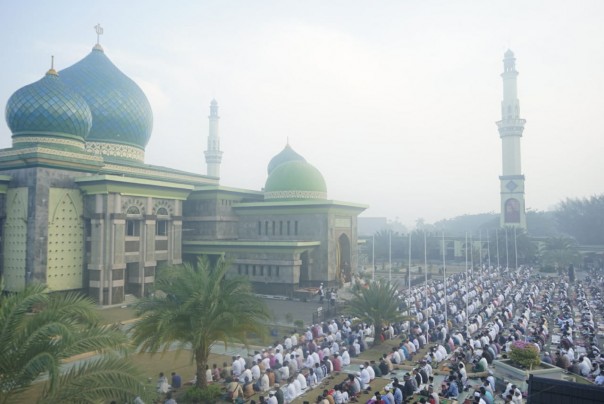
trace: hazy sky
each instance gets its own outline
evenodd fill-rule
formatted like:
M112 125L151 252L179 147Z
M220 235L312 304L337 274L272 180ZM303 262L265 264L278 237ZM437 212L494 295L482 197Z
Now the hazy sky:
M508 46L516 53L521 114L527 121L522 142L523 172L526 177L526 207L544 211L566 197L581 197L604 192L604 1L402 1L90 1L3 1L0 16L0 99L3 106L15 90L44 76L53 54L58 71L86 57L97 39L93 27L99 21L106 31L100 40L108 57L144 89L154 111L154 130L146 151L146 162L205 174L205 155L210 100L216 98L220 107L223 158L221 184L258 190L264 186L268 161L288 142L324 174L330 199L370 204L364 216L388 216L412 224L419 216L430 222L467 213L499 212L499 179L501 172L501 143L495 123L500 117L502 57ZM10 131L4 122L0 127L0 147L11 147Z

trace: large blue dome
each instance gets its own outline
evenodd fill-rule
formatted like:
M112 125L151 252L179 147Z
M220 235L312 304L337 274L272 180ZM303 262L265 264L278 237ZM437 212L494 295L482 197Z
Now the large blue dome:
M150 138L153 120L151 107L145 95L138 85L115 66L104 53L101 47L97 44L88 56L75 64L61 71L60 74L63 81L86 100L92 113L92 127L87 138L87 142L95 142L119 144L144 149Z
M16 91L10 98L6 106L5 113L6 120L13 135L13 140L16 144L20 139L23 141L42 142L49 137L56 138L70 138L83 142L92 127L92 114L85 100L63 83L55 71L51 69L43 78Z

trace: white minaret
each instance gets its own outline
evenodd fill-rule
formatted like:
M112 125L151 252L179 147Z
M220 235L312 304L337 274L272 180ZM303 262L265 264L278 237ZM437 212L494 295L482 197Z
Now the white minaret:
M517 95L517 79L518 73L515 68L515 58L513 52L508 49L503 56L504 72L500 75L503 79L503 100L501 104L502 118L497 124L502 144L502 174L500 178L501 209L500 226L513 226L526 228L525 200L525 188L524 183L525 179L521 169L521 151L520 142L526 121L520 118L519 101Z
M207 166L207 176L220 178L220 166L223 152L220 149L219 126L218 106L217 101L213 99L210 105L209 126L209 132L207 149L204 153Z

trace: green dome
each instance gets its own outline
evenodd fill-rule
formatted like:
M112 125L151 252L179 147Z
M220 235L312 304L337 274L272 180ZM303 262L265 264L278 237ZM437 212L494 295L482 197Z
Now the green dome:
M327 195L327 190L325 181L320 171L310 164L304 161L290 161L281 164L274 168L268 177L265 186L265 200L287 199L287 200L310 199L326 199Z
M305 162L306 160L299 154L292 149L288 143L283 150L272 158L268 165L267 169L269 176L275 168L284 163L291 161L301 161Z
M105 54L101 47L97 45L93 49L91 53L82 60L60 72L62 81L83 97L89 106L92 116L92 126L87 138L87 142L96 142L118 144L144 149L151 136L153 117L151 107L144 93L137 84L118 69Z
M20 138L24 140L28 139L33 142L44 142L44 139L50 140L60 138L72 139L82 143L88 134L92 124L92 114L85 100L62 82L55 71L51 69L42 79L18 90L11 96L6 106L5 114L7 123L13 134L13 139Z

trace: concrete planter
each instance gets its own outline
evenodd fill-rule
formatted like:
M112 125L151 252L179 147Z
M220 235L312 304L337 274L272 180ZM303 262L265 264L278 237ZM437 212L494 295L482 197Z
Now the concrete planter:
M508 359L493 361L494 373L494 377L502 382L504 381L508 381L518 386L523 391L527 391L528 387L527 382L530 374L545 378L560 380L567 380L567 374L560 368L550 364L542 362L539 366L531 370L519 368Z

